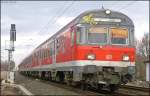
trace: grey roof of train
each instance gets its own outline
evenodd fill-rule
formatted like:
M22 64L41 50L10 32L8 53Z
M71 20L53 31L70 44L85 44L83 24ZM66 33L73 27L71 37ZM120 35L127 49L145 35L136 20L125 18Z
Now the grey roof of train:
M112 10L111 11L110 9L111 13L110 15L106 15L105 12L106 10L110 10L108 9L92 9L94 10L89 10L82 13L70 22L62 28L52 36L48 39L44 41L44 42L39 45L33 50L29 56L33 53L32 52L34 52L34 50L39 48L41 46L46 42L50 40L51 39L55 38L57 34L61 33L66 27L68 27L69 24L70 26L74 24L76 24L81 20L83 16L93 13L101 13L97 15L100 15L98 16L105 17L110 17L108 16L116 17L124 19L126 19L128 24L133 27L134 27L133 21L126 15L120 12Z
M82 17L90 13L90 14L93 13L99 13L97 12L102 13L100 15L104 17L106 17L105 13L106 12L104 11L108 9L95 9L93 10L89 10L82 13L74 19L69 23L62 28L51 37L42 43L37 47L35 49L39 48L39 47L49 40L53 38L55 38L55 37L58 33L63 32L61 31L67 27L69 26L67 25L70 25L72 23L76 24L77 23L81 20ZM111 15L115 16L113 17L119 16L117 17L122 16L120 17L124 16L129 24L134 27L133 21L126 15L120 12L115 11L111 10Z

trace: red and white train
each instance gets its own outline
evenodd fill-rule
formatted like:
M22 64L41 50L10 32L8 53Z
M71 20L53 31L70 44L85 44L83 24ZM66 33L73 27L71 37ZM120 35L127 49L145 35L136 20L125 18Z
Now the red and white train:
M19 71L24 74L35 77L42 78L55 81L65 82L68 84L81 84L83 88L89 87L102 88L107 87L105 88L110 88L111 91L114 91L120 84L125 83L132 80L135 72L135 58L134 35L134 25L132 21L129 17L122 13L110 10L104 9L99 9L97 10L93 10L87 11L81 14L64 27L59 31L47 40L38 46L29 56L25 58L19 66Z

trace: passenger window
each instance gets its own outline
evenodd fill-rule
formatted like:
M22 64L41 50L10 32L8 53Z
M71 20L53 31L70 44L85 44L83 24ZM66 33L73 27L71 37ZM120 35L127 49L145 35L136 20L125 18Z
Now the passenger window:
M50 56L52 56L52 47L50 50Z
M111 40L112 44L127 44L128 36L128 30L127 29L119 28L111 28Z
M72 31L71 34L71 46L75 45L74 44L74 31Z

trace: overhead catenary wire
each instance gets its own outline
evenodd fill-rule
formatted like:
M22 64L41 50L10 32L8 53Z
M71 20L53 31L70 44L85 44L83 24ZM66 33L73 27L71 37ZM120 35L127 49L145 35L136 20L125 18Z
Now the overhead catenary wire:
M124 6L117 10L119 10L120 11L127 8L135 3L137 1L132 1L130 2Z
M48 25L50 24L51 26L52 24L55 25L58 19L58 18L61 18L61 16L69 9L69 7L71 7L73 5L74 1L72 1L72 3L68 5L67 7L63 10L60 15L57 15L56 16L51 18L50 20L48 20L48 23L45 25L45 27L42 28L40 31L41 33L42 31L44 32L47 31L49 29L49 26ZM43 31L43 28L45 31ZM64 4L64 5L66 5ZM61 9L62 10L62 8ZM60 12L59 12L60 13ZM53 20L53 21L52 20ZM52 22L51 22L52 21Z
M113 5L109 8L112 9L114 8L115 10L115 6L116 6L118 2L114 1L111 5Z
M70 4L70 6L68 6L68 8L66 8L66 10L64 10L63 14L60 15L58 18L62 18L65 12L67 12L70 9L72 10L71 7L73 7L74 4L76 3L73 0L72 3ZM57 22L58 19L56 19L55 23ZM67 17L64 17L65 20ZM69 15L70 13L66 14ZM70 7L70 8L69 7ZM72 12L72 11L71 11Z
M49 26L48 25L51 23L52 24L55 25L56 24L57 20L63 16L64 13L67 11L72 7L72 5L74 4L74 1L72 1L72 3L66 7L61 13L62 13L54 17L51 17L51 19L48 22L44 28L42 28L42 30L40 30L40 33L43 29L46 30L44 32L47 31L49 29ZM122 10L126 8L129 6L133 5L136 1L131 1L131 2L129 2L128 4L122 7L119 10ZM117 2L114 2L112 4L107 4L107 5L114 5L115 6L114 4ZM120 5L121 7L122 5ZM119 5L119 4L118 4ZM62 8L61 8L62 9ZM66 17L65 17L66 18ZM52 20L53 20L53 21ZM52 21L52 22L51 21Z
M55 25L59 17L60 19L64 14L67 10L68 12L68 8L69 10L74 3L74 1L71 1L73 2L64 9L66 10L62 10L64 11L59 15L57 17L55 20L56 21L52 24ZM69 7L70 7L70 8L69 9Z
M47 23L39 32L42 32L45 28L46 30L49 24L50 23L54 22L52 21L56 19L58 13L61 13L59 11L62 11L60 10L55 14L55 16L50 18ZM66 3L65 1L64 4ZM61 9L63 9L62 7Z
M63 10L63 11L59 16L58 14L56 18L55 16L56 20L55 18L54 23L50 22L50 19L48 22L46 26L50 23L54 25L55 25L55 24L59 17L61 17L67 10L71 5L72 7L73 2L72 0L72 3L65 8L65 10ZM41 30L40 32L45 32L48 28L50 27L45 28L46 30L44 31ZM47 39L46 37L45 40Z

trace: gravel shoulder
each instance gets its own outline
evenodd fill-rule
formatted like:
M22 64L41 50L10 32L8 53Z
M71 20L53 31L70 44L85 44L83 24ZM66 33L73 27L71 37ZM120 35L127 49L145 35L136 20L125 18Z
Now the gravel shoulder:
M41 80L36 79L28 78L22 75L17 72L15 73L16 75L15 83L18 84L19 84L23 86L29 91L33 94L36 95L79 95L78 93L65 89L54 86L40 81Z
M19 88L13 86L5 85L1 85L1 96L12 95L16 96L17 95L23 95L23 94L19 89Z

